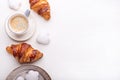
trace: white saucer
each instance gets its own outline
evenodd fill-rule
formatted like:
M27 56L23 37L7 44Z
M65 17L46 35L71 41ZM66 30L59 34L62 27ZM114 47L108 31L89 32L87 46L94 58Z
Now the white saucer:
M36 29L36 25L34 19L33 21L33 16L31 15L30 14L28 18L29 22L29 26L28 30L24 35L20 36L18 36L11 32L8 27L8 20L10 16L6 19L5 24L5 29L8 36L12 39L18 41L24 41L30 39L33 35Z

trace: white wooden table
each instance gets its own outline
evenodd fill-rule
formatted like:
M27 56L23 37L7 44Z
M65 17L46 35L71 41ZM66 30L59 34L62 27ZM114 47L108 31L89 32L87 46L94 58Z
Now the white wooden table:
M40 50L44 53L44 57L40 60L34 63L33 64L41 67L47 71L49 73L53 80L120 80L120 0L49 0L51 7L51 16L52 16L50 21L45 21L45 20L34 13L30 13L35 16L34 19L36 20L37 26L37 30L33 37L29 40L25 42L32 44L31 45L35 48ZM7 35L5 31L5 28L4 23L8 15L14 11L9 8L8 5L8 1L6 0L0 0L0 80L4 80L11 71L20 65L13 57L6 52L6 46L7 46L14 43L19 43L10 39ZM50 34L51 41L49 45L41 45L36 42L36 37L39 32L40 31L44 29L44 30L48 30ZM23 4L20 10L25 11L29 6L28 0L23 0Z

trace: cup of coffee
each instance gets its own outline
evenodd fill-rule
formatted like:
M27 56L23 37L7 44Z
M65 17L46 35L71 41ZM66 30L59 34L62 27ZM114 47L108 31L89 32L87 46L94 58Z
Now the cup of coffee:
M28 29L29 25L29 23L28 19L24 14L20 13L16 13L14 14L9 17L8 24L8 26L11 32L12 32L17 35L22 35L26 33Z

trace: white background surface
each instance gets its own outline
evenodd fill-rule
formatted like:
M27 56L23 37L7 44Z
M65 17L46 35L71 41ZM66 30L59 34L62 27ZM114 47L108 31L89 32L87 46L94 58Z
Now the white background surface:
M44 57L40 60L34 63L33 64L41 67L47 71L49 73L53 80L120 80L120 0L49 0L51 7L51 16L52 16L50 21L46 21L34 13L30 13L36 17L34 17L37 23L37 30L35 34L29 41L25 41L29 43L34 47L40 50L44 53ZM0 0L0 54L0 80L4 80L11 71L20 65L13 57L6 52L5 48L9 45L17 42L14 41L9 38L5 32L5 30L4 23L7 16L10 13L14 12L13 10L9 9L7 0ZM45 46L37 44L36 39L37 34L38 32L44 29L49 31L51 39L51 43L50 44ZM23 11L28 7L28 0L23 0L23 4L21 9L19 9Z

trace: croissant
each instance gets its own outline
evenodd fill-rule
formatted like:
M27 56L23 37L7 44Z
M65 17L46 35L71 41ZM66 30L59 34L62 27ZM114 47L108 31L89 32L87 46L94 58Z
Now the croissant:
M41 58L42 58L43 55L44 54L39 51L33 48L32 47L30 44L25 43L21 43L19 44L13 45L13 44L10 46L9 46L6 48L7 52L14 56L18 61L20 63L28 63L36 61Z
M46 1L48 0L29 0L30 6L31 9L43 17L44 19L49 20L51 16L50 15L50 6L48 2Z

